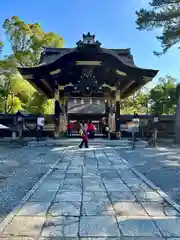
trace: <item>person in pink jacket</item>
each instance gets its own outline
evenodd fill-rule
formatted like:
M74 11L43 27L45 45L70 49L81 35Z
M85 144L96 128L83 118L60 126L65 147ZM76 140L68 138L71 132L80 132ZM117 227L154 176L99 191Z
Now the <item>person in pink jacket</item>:
M83 131L82 140L79 146L79 148L81 148L83 147L83 143L84 144L86 149L87 147L88 149L88 135L89 133L85 130Z

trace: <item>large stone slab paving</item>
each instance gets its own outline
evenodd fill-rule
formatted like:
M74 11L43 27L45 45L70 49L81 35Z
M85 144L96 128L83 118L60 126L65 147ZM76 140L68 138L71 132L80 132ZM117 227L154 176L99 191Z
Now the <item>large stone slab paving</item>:
M1 238L0 236L0 240L37 240L35 238L31 237L23 237L25 236L21 237L20 236L16 237L10 236L11 237L7 237Z
M80 237L80 240L165 240L164 238L160 238L158 237L159 238L149 237L140 237L142 238L136 237L132 237L128 238L130 237L126 237L120 236L122 237ZM179 239L174 239L174 238L171 240L177 240Z
M153 217L153 219L157 226L160 230L161 231L163 236L166 237L179 237L180 239L180 218L176 217L168 217L164 218L166 217L159 218Z
M128 185L126 186L130 187L132 189L134 185L138 185L136 186L139 187L140 189L140 187L143 182L142 180L136 177L131 177L133 178L126 178L122 180ZM120 175L121 177L121 174Z
M92 201L90 202L83 202L82 207L82 215L89 216L96 216L111 215L115 215L115 212L112 204L111 203L102 201L103 202L98 201L94 202Z
M82 180L78 178L72 179L74 178L66 178L65 180L64 178L63 185L76 185L81 186L82 184Z
M109 179L102 177L102 182L106 185L111 184L112 186L112 184L116 185L120 184L124 184L124 182L122 181L123 180L118 177L119 178L111 178Z
M79 222L79 218L75 217L68 217L60 216L58 217L48 217L48 218L43 227L43 229L41 235L43 237L76 237L78 236Z
M180 213L176 210L169 204L166 202L161 203L157 202L153 202L149 203L145 202L141 202L141 204L148 214L148 215L152 217L157 216L165 217L166 216L180 216Z
M112 201L110 202L135 202L137 200L131 191L116 191L112 192L108 192L110 200Z
M49 181L49 179L43 183L40 187L39 190L43 189L41 190L46 190L49 189L47 190L57 191L62 184L63 184L62 180L56 180L50 179Z
M74 179L78 178L81 178L82 176L82 174L81 173L71 172L72 173L68 172L70 173L66 173L65 179L74 178L72 179L76 178Z
M4 230L2 233L2 236L19 236L24 236L33 237L37 239L39 236L42 229L43 225L45 221L45 217L38 217L32 216L34 217L24 216L17 216L12 220Z
M134 202L116 202L118 203L113 203L113 207L115 211L116 215L116 216L120 217L118 216L140 216L138 217L144 216L148 216L146 212L142 206L141 207L140 203Z
M115 217L111 216L85 216L80 218L80 230L79 235L82 237L118 237L120 236L120 232L116 221Z
M102 178L100 177L100 173L96 170L92 171L88 170L84 170L83 178L94 178L98 179Z
M134 191L133 193L139 202L156 202L163 203L164 201L164 199L156 192L151 190L149 193L149 191L145 191L139 190L141 191Z
M83 186L84 188L89 185L100 185L101 184L102 186L102 182L101 178L84 178L83 181Z
M63 169L59 166L60 167L56 167L55 169L48 177L49 180L53 179L58 180L63 180L67 171L67 167L64 169Z
M30 219L39 215L44 217L45 224L39 224L44 229L28 235L28 231L23 235L23 226L15 236L19 237L24 236L33 237L37 239L41 234L40 240L51 239L85 239L99 239L140 240L158 239L162 239L166 237L179 237L178 232L173 235L170 226L168 233L162 235L162 231L164 227L161 223L155 224L161 218L167 218L167 216L178 216L179 214L176 210L166 203L160 195L151 188L149 192L149 186L137 177L118 156L112 149L105 150L91 150L87 151L79 150L74 153L73 157L68 157L68 153L59 165L28 201L14 218L12 222L19 218L24 219ZM13 231L9 224L5 229L6 233L4 236L10 236Z
M79 237L41 237L37 240L79 240Z
M69 202L65 201L67 202L62 202L54 203L49 210L48 213L49 214L54 217L59 216L80 216L80 212L81 202L75 202L71 201L73 202L67 201Z
M51 203L52 202L27 202L27 204L26 202L22 208L21 208L17 214L19 216L45 216L48 209Z
M57 192L58 191L46 189L40 189L39 191L39 189L35 192L36 193L32 195L28 201L35 202L52 202L53 198L54 199Z
M153 237L153 238L162 236L159 230L151 218L147 218L143 219L137 217L135 218L124 218L120 217L122 218L117 218L118 224L121 231L124 236L129 237Z
M124 169L123 171L119 170L117 170L117 171L123 180L127 180L131 178L137 178L137 176L129 169Z
M55 201L56 202L61 202L68 201L72 202L73 201L77 201L77 202L82 200L82 192L74 192L70 191L72 192L63 191L59 191L56 196Z
M104 202L109 202L110 204L110 201L106 192L104 191L105 192L101 191L95 192L96 191L92 192L85 192L84 190L83 195L83 202L99 202L97 201Z
M65 193L65 191L69 192L73 191L71 192L81 192L81 184L63 184L63 185L60 189L60 191L64 191Z
M112 183L109 183L105 184L105 186L107 190L107 192L120 191L129 191L131 190L127 187L128 186L122 183L120 184L114 183L115 184Z
M84 184L83 188L85 192L86 191L100 191L104 192L105 190L105 188L102 182L100 183L95 184L97 183L93 183L89 184L91 183Z

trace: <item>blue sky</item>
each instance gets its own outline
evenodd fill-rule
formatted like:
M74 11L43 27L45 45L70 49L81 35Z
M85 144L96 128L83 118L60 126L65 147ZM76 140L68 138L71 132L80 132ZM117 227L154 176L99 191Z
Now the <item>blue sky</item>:
M2 26L3 20L17 14L21 18L26 22L39 22L45 31L53 31L63 36L66 42L66 47L74 47L76 42L81 38L82 33L86 33L89 31L96 34L97 39L102 43L104 47L111 48L130 48L134 56L134 59L137 66L145 68L159 69L160 72L152 84L154 85L157 81L158 77L169 74L178 79L180 76L180 67L178 59L179 55L179 51L177 48L173 48L165 55L159 58L153 55L153 50L160 50L160 45L156 37L158 30L149 32L136 30L135 19L136 21L135 11L142 7L146 7L149 0L88 0L68 0L64 1L56 0L33 0L29 1L19 0L0 0L1 13L0 16L0 23ZM7 55L9 51L8 44L4 50Z

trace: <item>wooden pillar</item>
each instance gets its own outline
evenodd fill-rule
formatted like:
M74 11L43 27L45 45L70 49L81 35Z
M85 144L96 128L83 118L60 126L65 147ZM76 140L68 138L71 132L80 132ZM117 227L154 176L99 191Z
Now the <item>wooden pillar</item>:
M60 94L59 89L56 89L55 92L55 102L54 113L55 117L54 122L54 137L57 138L59 137L60 131Z
M108 100L106 100L105 105L105 110L108 115L108 123L110 132L114 132L115 130L115 115L113 109L113 99L110 97L112 96L108 97Z
M67 132L67 126L68 122L67 121L67 98L66 96L62 96L62 98L60 98L60 102L63 107L63 113L61 113L60 118L60 132L64 134Z
M115 99L113 98L111 98L111 109L110 114L111 112L110 116L111 114L111 131L114 132L115 132L115 125L116 127L115 122L115 113L114 113Z
M109 104L108 100L105 100L105 113L108 114L109 114Z
M116 105L115 118L116 130L115 128L116 132L120 132L120 90L117 90L116 93Z

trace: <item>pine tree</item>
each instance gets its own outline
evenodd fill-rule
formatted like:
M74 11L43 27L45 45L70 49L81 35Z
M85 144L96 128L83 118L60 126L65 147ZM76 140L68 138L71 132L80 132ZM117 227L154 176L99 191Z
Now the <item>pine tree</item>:
M180 41L180 0L152 0L149 4L150 8L148 9L140 9L140 10L136 12L137 18L137 28L140 30L150 30L158 28L162 28L162 33L159 37L158 35L157 38L161 42L162 50L159 54L159 52L154 52L156 56L157 55L161 55L167 52L167 50L173 46L174 45L179 43Z

